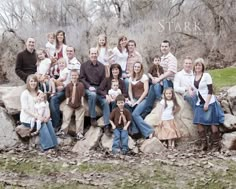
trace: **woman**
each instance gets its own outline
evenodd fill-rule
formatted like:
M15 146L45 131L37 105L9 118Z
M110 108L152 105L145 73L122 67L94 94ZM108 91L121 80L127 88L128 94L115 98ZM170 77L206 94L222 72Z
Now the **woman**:
M147 124L146 124L141 116L142 111L143 112L146 99L145 99L148 93L149 84L149 80L146 74L144 74L144 70L143 66L140 62L136 62L133 66L132 75L129 79L129 96L131 101L131 105L134 110L133 109L132 118L133 120L130 129L131 134L136 134L140 131L144 138L152 138L154 129Z
M119 88L126 99L127 101L128 99L128 94L125 88L125 86L124 82L121 78L122 74L122 70L120 65L115 63L116 64L112 64L110 68L110 77L104 79L98 88L97 93L105 98L106 98L107 102L112 104L113 106L115 103L116 102L112 102L112 100L110 96L109 97L108 92L111 88L111 85L113 81L117 81L119 84Z
M115 101L112 101L111 97L108 94L108 92L111 88L112 82L117 81L119 84L119 88L126 99L128 102L128 94L125 88L125 86L124 82L121 78L122 72L121 66L118 64L112 64L110 68L110 77L104 79L100 85L97 90L97 92L101 97L106 98L106 100L110 105L111 103L111 109L113 109L116 105ZM109 128L105 128L105 132L108 136L110 134L110 130Z
M67 47L66 42L65 32L61 30L58 30L56 33L56 58L58 59L63 58L67 59L67 55L66 50Z
M41 128L39 132L40 142L41 147L44 151L50 149L55 148L58 144L56 136L50 120L50 116L46 117L41 117L34 113L34 106L36 101L37 93L42 91L38 91L38 83L37 76L33 74L29 75L26 82L27 86L26 90L23 91L21 95L21 107L20 120L23 125L30 128L30 123L33 118L40 120L42 123ZM49 115L50 115L50 112L48 108Z
M127 61L128 56L127 49L127 37L123 36L121 36L118 40L118 42L117 47L114 48L112 52L112 54L108 59L108 60L112 59L114 62L115 63L119 64L120 65L122 70L122 74L125 73ZM125 77L125 75L121 76L124 77Z
M222 110L213 93L212 79L209 73L204 73L205 68L204 64L204 60L201 58L199 58L195 60L194 70L193 68L193 70L195 75L192 88L189 91L192 97L194 95L194 91L196 91L198 98L195 108L194 112L194 116L193 123L197 124L200 140L201 146L201 150L205 150L209 149L209 147L212 147L214 151L219 151L220 149L220 135L219 131L218 126L224 122L224 115ZM209 146L207 142L206 130L207 126L211 128L210 146Z

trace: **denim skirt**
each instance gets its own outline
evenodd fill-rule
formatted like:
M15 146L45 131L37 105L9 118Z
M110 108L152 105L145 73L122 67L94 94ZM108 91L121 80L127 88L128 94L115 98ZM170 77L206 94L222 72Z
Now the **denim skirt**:
M193 123L196 124L206 125L207 126L216 125L216 126L224 123L224 113L218 101L215 101L215 102L211 104L210 103L207 111L204 111L203 106L204 108L204 104L198 105L195 106L194 115Z

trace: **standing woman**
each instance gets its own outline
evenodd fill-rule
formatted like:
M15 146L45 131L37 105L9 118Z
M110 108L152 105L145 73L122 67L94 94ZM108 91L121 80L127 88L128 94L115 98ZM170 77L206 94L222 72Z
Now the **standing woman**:
M197 124L198 130L201 146L201 150L207 150L212 147L213 152L214 151L219 151L220 149L220 135L218 126L224 122L224 115L222 110L213 93L212 79L209 73L205 73L204 70L205 71L204 61L201 57L195 60L194 70L193 68L193 70L195 75L193 83L193 87L189 91L191 95L194 95L194 91L198 92L197 93L198 99L195 107L193 123ZM206 129L208 127L212 128L211 129L210 145L209 146L207 142Z
M129 89L128 93L131 101L131 105L134 110L133 109L132 116L132 123L130 129L130 134L136 134L140 132L144 138L152 138L154 130L148 124L144 122L143 118L141 117L141 113L143 112L146 99L145 99L148 93L149 85L149 81L148 76L144 73L144 69L142 63L138 62L137 62L133 64L133 68L131 77L129 79Z
M57 60L61 59L59 58L63 58L67 61L68 59L66 51L67 45L66 46L66 41L65 32L61 30L58 30L56 33L56 48L54 56L54 58L52 58L52 61L53 65L51 65L51 67L50 76L56 79L59 77L59 68L57 64Z
M120 65L122 70L122 77L125 78L126 78L125 72L126 68L127 60L128 56L127 47L127 37L123 36L121 36L118 40L118 42L117 47L114 48L112 52L112 55L108 58L109 60L112 59L114 63L116 63Z
M35 114L34 111L34 106L36 101L37 95L37 93L42 92L38 90L38 80L36 75L32 74L33 75L29 75L26 81L27 86L26 90L23 91L21 95L21 107L20 120L23 125L30 128L30 123L33 117L34 118L40 120L42 123L41 128L39 132L40 143L41 147L44 151L50 149L55 148L58 144L56 136L50 120L50 112L48 108L47 112L48 110L48 117L39 117L41 116Z

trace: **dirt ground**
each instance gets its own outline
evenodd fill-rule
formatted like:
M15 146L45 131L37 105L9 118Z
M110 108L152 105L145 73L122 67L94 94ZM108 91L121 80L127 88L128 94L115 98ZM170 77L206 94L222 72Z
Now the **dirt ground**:
M99 149L94 150L89 153L79 157L77 154L70 152L68 148L60 148L56 151L45 153L40 152L36 149L32 149L27 146L21 145L13 149L7 149L0 152L0 188L7 188L54 189L71 189L76 188L87 189L92 189L109 188L114 189L118 188L141 189L201 189L205 188L210 189L236 189L236 153L227 151L219 153L203 152L198 152L189 144L187 150L183 147L174 151L168 150L162 153L146 155L141 153L124 156L119 155L115 156L103 150Z

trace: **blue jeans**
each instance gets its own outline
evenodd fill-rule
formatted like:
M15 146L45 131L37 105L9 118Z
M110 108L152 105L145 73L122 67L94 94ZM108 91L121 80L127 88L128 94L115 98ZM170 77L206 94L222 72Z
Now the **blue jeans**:
M141 113L144 111L145 107L146 99L144 99L141 103L136 106L132 113L132 117L131 130L130 128L131 134L135 134L139 132L143 135L144 138L148 138L150 134L154 131L152 127L145 122L141 116Z
M41 148L44 150L50 149L56 147L58 144L57 138L55 134L54 129L52 126L52 122L50 120L46 123L42 123L41 128L39 132L39 136L40 140L39 140ZM28 123L21 123L25 126L30 128L30 124Z
M191 96L187 94L188 95L184 95L184 100L188 102L188 104L191 106L193 113L198 99L197 95L194 95L192 98Z
M113 133L114 133L114 136L112 148L112 152L115 153L119 152L120 148L121 150L125 155L127 153L129 148L128 147L128 132L127 130L123 130L123 128L116 128Z
M51 97L49 104L51 115L52 120L52 124L54 128L59 128L61 124L60 108L58 107L60 107L60 103L65 99L65 90L63 90L63 91L55 93L55 95Z
M165 90L167 88L172 87L173 89L173 84L171 80L164 79L162 82L163 82L163 87L158 83L154 85L151 85L149 90L148 95L146 99L145 108L144 108L142 113L145 113L146 115L150 113L151 112L156 99L160 100L162 95L164 89Z
M98 101L101 106L103 113L104 123L105 125L109 125L110 123L109 119L110 113L109 105L106 100L105 98L104 98L100 95L96 94L96 92L92 92L87 89L86 88L85 93L88 99L89 111L90 118L94 118L98 117L96 115L96 102Z

